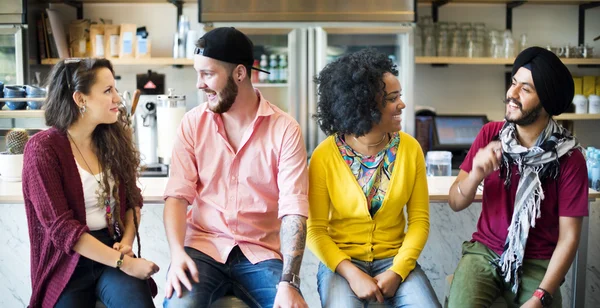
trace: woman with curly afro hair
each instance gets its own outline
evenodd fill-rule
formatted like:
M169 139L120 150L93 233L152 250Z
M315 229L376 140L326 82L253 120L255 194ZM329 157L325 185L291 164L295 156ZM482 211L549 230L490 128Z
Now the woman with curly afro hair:
M440 307L439 303L427 277L416 261L425 245L429 230L429 202L424 157L419 143L411 136L401 131L401 115L405 105L401 98L402 88L397 78L398 70L389 58L373 49L365 49L342 57L327 65L315 79L319 96L316 118L322 130L329 136L314 150L309 167L309 193L308 246L320 260L317 278L322 307L363 307L373 302L385 303L389 308L410 305L417 307Z

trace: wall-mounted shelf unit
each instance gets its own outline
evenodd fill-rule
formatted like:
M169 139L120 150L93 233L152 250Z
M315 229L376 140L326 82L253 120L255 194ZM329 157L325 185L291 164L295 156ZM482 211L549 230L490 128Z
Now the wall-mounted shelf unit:
M449 64L472 65L513 65L515 58L497 58L481 57L477 58L461 57L415 57L415 64ZM600 58L560 58L567 65L600 65Z
M193 65L193 59L179 58L155 57L152 58L141 58L137 59L135 58L129 59L125 59L117 58L109 59L113 65L146 65L144 66L153 65L161 66L164 65ZM53 65L59 62L62 59L54 58L47 59L43 59L41 62L42 65Z
M585 36L585 11L600 6L600 0L521 0L416 0L420 4L431 4L431 14L434 22L438 22L438 11L440 7L450 3L461 3L484 4L506 4L506 29L512 30L512 10L524 4L533 4L576 5L579 7L578 22L578 45L585 44L584 38Z

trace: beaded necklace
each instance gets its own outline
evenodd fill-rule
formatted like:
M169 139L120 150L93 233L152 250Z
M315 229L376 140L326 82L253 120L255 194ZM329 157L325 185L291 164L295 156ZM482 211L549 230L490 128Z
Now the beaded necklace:
M110 236L114 239L117 240L120 235L120 229L116 221L113 217L111 209L111 194L105 188L101 183L103 172L100 173L100 179L96 178L96 175L94 175L88 163L69 132L67 133L71 141L75 146L78 152L82 158L84 162L90 171L90 173L96 181L98 185L96 191L96 195L98 198L98 205L104 205L106 213L105 216ZM98 162L98 168L100 171L100 165ZM109 228L112 224L113 228Z

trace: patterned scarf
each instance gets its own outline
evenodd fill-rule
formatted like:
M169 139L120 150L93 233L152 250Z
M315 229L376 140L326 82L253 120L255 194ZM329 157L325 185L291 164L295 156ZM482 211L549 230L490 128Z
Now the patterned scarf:
M386 146L374 156L363 155L354 151L354 149L347 144L341 135L336 135L336 143L342 157L345 161L362 189L367 199L367 205L372 218L380 208L387 192L394 168L394 164L400 140L399 133L396 132L390 135L390 140Z
M516 124L505 122L500 132L500 139L502 146L503 154L500 171L501 176L505 179L504 184L508 189L511 179L511 165L516 163L520 176L515 199L514 210L508 234L502 255L496 260L506 282L510 282L512 286L512 292L517 294L521 278L523 260L530 227L535 227L536 218L541 217L540 203L545 198L541 183L548 178L557 179L560 171L558 159L572 150L581 147L577 141L568 130L557 124L554 120L550 119L549 123L536 141L535 145L529 149L519 144L516 134Z

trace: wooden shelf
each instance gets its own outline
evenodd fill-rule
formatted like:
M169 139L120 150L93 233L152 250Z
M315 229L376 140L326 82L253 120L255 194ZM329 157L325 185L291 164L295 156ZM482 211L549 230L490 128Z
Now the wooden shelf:
M514 63L514 58L497 58L481 57L477 58L461 57L416 57L415 62L417 64L448 64L471 65L510 65ZM193 59L177 58L156 57L154 58L126 59L114 58L110 60L113 65L154 65L158 66L173 65L182 65L189 66L193 65ZM562 58L562 62L568 65L600 65L600 58L589 58L585 59L573 58ZM43 59L41 63L43 65L53 65L59 62L62 59L54 58L49 59Z
M286 83L256 83L252 85L255 87L272 88L281 88L288 87L288 84Z
M448 64L471 65L513 65L515 58L497 58L481 57L477 58L461 57L415 57L415 64ZM600 65L600 58L560 58L567 65Z
M127 1L119 0L75 0L72 2L80 2L84 4L105 3L118 3L135 4L152 3L166 4L170 3L166 0L125 0ZM64 3L64 0L37 0L38 3ZM187 3L197 3L197 0L181 0L182 2Z
M417 64L456 64L479 65L498 65L511 64L514 62L514 58L496 58L482 57L478 58L460 57L416 57L415 62Z
M113 65L147 65L145 66L154 65L160 66L169 65L193 65L193 59L181 58L153 57L155 58L141 58L137 59L135 58L129 59L125 59L117 58L109 59ZM43 59L41 63L43 65L53 65L57 63L63 59L53 58L48 59Z
M600 65L600 58L588 58L584 59L582 58L561 58L562 62L567 65Z
M47 98L0 98L0 102L5 102L9 101L16 102L23 102L34 101L38 101L42 102Z
M525 0L524 2L527 4L551 4L558 5L556 4L569 5L576 5L588 3L593 2L600 2L600 0ZM513 0L449 0L447 4L456 3L483 4L503 4L507 3L514 2ZM418 0L418 4L431 4L435 0Z
M0 118L43 118L44 116L44 110L0 110Z
M581 114L569 113L565 113L558 116L556 116L552 117L556 120L600 120L600 114Z

